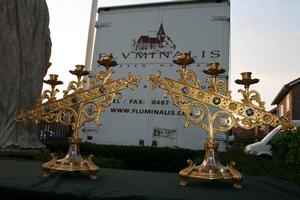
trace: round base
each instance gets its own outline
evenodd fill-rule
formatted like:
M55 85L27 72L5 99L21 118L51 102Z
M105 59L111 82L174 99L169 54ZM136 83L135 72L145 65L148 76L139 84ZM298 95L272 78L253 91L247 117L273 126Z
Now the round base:
M65 157L65 158L57 160L57 156L56 155L52 153L51 156L52 159L50 161L43 164L42 167L44 171L43 176L46 177L50 175L50 171L53 170L61 171L76 172L86 172L90 173L90 178L92 179L96 179L98 175L96 175L99 170L99 167L92 162L93 155L89 155L87 159L85 161L81 156L77 144L71 144L69 148L69 150Z
M241 183L243 179L243 175L235 169L235 162L232 162L228 165L226 167L221 164L217 156L218 141L212 139L208 139L204 144L205 149L206 151L204 159L201 165L196 166L192 160L190 159L187 160L188 167L180 171L179 174L182 180L181 179L180 185L185 186L187 185L190 178L194 179L213 180L230 179L234 181L234 188L242 188Z
M225 167L217 171L207 171L202 169L201 166L195 166L195 168L188 174L187 174L185 169L181 170L179 173L179 174L181 177L185 177L197 179L211 180L226 179L231 179L233 178L232 174L230 174L229 170ZM219 172L222 171L224 172Z
M190 166L180 171L179 174L181 178L180 185L184 186L188 185L189 179L211 180L233 180L234 184L234 188L240 189L242 187L241 183L243 179L243 175L234 168L234 164L233 162L229 165L231 166L224 167L224 166L220 164L212 166L199 165L197 166L194 165L191 160L187 160L190 165Z

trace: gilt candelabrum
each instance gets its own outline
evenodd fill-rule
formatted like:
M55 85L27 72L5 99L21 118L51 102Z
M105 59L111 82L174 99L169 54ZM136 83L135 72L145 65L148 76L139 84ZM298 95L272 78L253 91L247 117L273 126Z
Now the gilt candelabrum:
M100 169L92 161L93 155L89 155L87 159L83 159L79 150L79 143L83 140L79 130L87 121L95 121L97 125L100 125L100 115L105 109L107 107L111 105L114 99L121 97L121 91L129 87L135 89L141 77L131 74L129 71L128 79L121 78L113 81L111 75L115 72L109 68L118 65L110 53L106 55L102 56L98 63L105 67L105 71L101 71L96 74L96 79L90 83L89 89L83 90L85 81L82 77L89 75L89 72L85 70L85 66L77 64L75 70L70 70L70 73L76 76L78 80L69 82L67 90L62 91L64 92L63 98L57 100L56 96L59 91L56 86L64 83L58 80L58 75L50 74L50 79L43 82L51 86L51 90L47 90L43 92L37 104L34 108L21 112L16 119L19 122L24 122L28 120L43 121L47 123L57 122L62 124L71 126L73 131L68 152L64 158L60 159L57 158L56 154L51 153L51 160L43 164L44 176L49 176L52 171L83 171L90 173L90 177L93 179L97 178L97 173Z
M221 164L217 156L218 142L215 138L216 131L225 133L234 127L241 127L247 129L251 129L258 126L264 127L266 124L274 127L280 124L282 125L282 130L294 129L296 127L286 118L280 118L265 111L264 103L261 99L260 94L254 90L249 90L250 85L258 82L260 80L251 78L251 72L246 72L242 73L242 79L235 82L244 86L244 90L237 90L242 94L243 98L240 102L232 100L230 92L225 82L216 78L226 70L219 68L219 63L215 62L208 63L208 68L202 71L211 77L207 81L208 89L204 90L200 88L200 81L197 79L196 74L193 70L188 69L188 65L194 63L194 59L190 57L188 53L183 52L179 54L177 58L172 62L182 67L176 72L180 75L178 80L174 80L167 77L161 78L161 72L159 71L155 74L148 75L148 78L153 88L159 87L165 91L164 97L167 98L168 94L172 97L174 105L184 111L186 121L184 126L188 128L190 123L198 125L208 133L208 138L204 143L204 148L206 151L204 160L201 165L196 165L191 159L187 160L188 167L179 172L181 179L180 185L187 186L189 179L204 179L208 180L229 179L233 180L235 188L242 188L241 183L243 179L243 175L235 168L235 162L232 161L230 164L225 166ZM215 107L219 110L213 113L211 107Z

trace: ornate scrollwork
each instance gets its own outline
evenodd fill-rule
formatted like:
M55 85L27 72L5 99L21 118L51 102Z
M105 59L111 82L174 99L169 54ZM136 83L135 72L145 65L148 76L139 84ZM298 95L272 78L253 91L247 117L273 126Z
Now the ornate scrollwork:
M115 73L114 70L109 69L117 65L117 63L113 58L112 54L103 54L100 59L97 61L99 65L103 66L105 67L105 71L100 71L96 74L96 78L93 82L92 80L92 87L96 86L98 84L102 85L112 81L111 80L112 74Z
M87 82L83 79L82 81L82 77L88 75L89 73L89 72L85 70L85 66L83 65L75 65L76 69L74 70L72 70L68 71L72 74L77 76L77 81L71 81L68 85L68 89L63 91L64 95L64 97L68 95L73 91L73 93L79 92L83 90L83 85Z
M40 100L38 100L38 104L40 104L45 100L52 102L56 100L56 94L60 91L56 88L54 88L58 85L64 84L63 83L63 82L58 80L58 75L54 74L50 74L50 79L42 81L45 83L50 85L51 87L51 91L49 90L45 90L42 94Z
M111 77L114 72L115 74L115 71L113 70L107 70L103 72L103 71L98 72L96 76L96 80L102 84L104 84L111 81Z
M208 125L204 123L204 119L208 119L209 121L210 112L207 106L204 104L200 102L194 102L191 102L183 104L179 104L175 103L175 105L182 109L184 112L185 117L186 121L184 127L189 127L190 123L196 124L203 128L204 130L209 131L209 127Z
M52 113L47 113L44 115L37 114L33 116L36 116L36 119L44 121L47 123L51 123L56 122L58 112L50 112Z
M99 104L99 106L106 107L110 106L115 98L116 97L116 93L113 93L103 96L103 98L98 101L97 104Z
M297 129L296 125L292 122L291 121L289 118L290 117L284 116L283 116L278 120L280 120L280 124L282 125L281 131L296 131Z
M160 78L161 74L161 71L156 71L158 72L154 74L150 74L147 78L150 83L151 83L152 89L156 88L158 86L159 82L158 82Z
M174 105L175 105L180 108L184 106L183 105L187 104L188 101L187 100L184 96L173 94L172 96Z
M224 81L225 80L217 80L217 76L225 72L225 70L221 68L220 70L219 65L221 65L217 62L209 62L208 64L208 68L207 70L203 70L204 73L210 75L211 77L211 79L207 79L207 81L205 81L209 84L209 88L208 89L210 93L224 95L231 99L231 91L229 91L227 85Z
M255 84L259 82L259 79L252 79L251 76L252 73L250 72L243 72L242 74L241 72L242 78L243 79L239 79L235 80L236 83L244 86L245 90L240 89L240 90L237 91L242 94L243 98L241 100L245 105L252 106L256 107L262 110L264 110L265 109L264 104L265 106L265 102L261 101L261 97L259 93L257 91L253 90L249 91L249 89L250 85Z
M200 80L197 79L197 75L196 74L193 70L189 70L185 68L181 69L179 69L175 72L179 73L180 77L179 81L184 84L191 85L197 88L201 87L200 86Z
M231 91L229 91L227 85L224 80L217 80L217 81L212 79L208 79L207 82L209 84L209 88L208 90L213 93L218 94L224 95L231 99Z
M256 121L248 117L239 116L235 116L234 121L235 119L235 121L238 126L248 130L252 129L258 126L263 124L263 123Z
M241 99L242 102L247 105L257 107L263 110L265 110L265 102L261 101L261 97L259 93L257 91L253 90L250 91L246 90L239 89L238 92L242 94L243 98L244 99Z
M80 90L82 85L85 83L85 80L79 82L73 81L71 81L68 85L68 86L67 90L65 90L63 91L64 95L64 97L66 96L73 91L74 92L76 92Z
M94 87L100 84L105 84L111 81L112 74L115 73L114 70L111 70L109 69L105 71L99 71L96 75L96 76L95 80L91 81L91 87Z
M140 80L140 77L136 75L133 75L130 71L128 74L128 85L132 90L136 89Z
M188 159L187 162L188 167L186 167L186 168L182 170L182 174L187 176L191 174L195 168L196 166L196 165L193 161L192 159Z
M41 97L39 101L38 99L39 103L46 101L44 100L49 101L55 101L56 99L56 97L55 97L59 91L58 89L53 89L55 90L47 90L43 91Z
M68 107L64 109L59 111L56 116L56 120L55 121L59 123L62 123L64 125L72 125L77 117L77 112L72 108Z
M91 101L89 102L83 103L80 107L78 111L78 117L76 118L74 126L75 130L74 134L76 138L81 138L79 131L79 130L86 122L95 121L98 126L100 125L101 117L101 111L102 113L105 109L98 101L96 102Z
M231 129L236 126L235 120L234 116L230 113L222 110L219 110L212 115L211 120L213 124L213 126L214 132L218 131L222 132L226 132L230 130Z

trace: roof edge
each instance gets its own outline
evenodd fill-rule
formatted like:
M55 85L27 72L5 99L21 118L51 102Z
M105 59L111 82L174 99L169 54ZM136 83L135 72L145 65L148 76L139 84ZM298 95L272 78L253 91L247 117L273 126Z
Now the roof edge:
M279 103L280 103L280 102L285 95L286 97L286 94L290 91L292 87L298 83L300 83L300 77L298 78L293 80L283 86L272 102L271 105L275 105Z
M280 102L285 95L289 92L289 88L288 88L287 84L283 86L272 102L271 105L275 105L279 103L280 103Z
M97 11L99 14L100 10L102 10L106 11L112 9L118 9L129 8L144 7L148 7L153 6L178 4L195 3L229 3L229 0L183 0L181 1L171 1L155 2L141 3L124 5L108 6L99 7Z

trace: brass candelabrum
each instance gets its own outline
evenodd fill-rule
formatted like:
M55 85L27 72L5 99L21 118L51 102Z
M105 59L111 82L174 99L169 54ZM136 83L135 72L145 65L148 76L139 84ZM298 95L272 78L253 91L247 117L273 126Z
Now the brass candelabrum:
M221 164L217 156L218 142L215 138L215 132L223 132L225 133L234 127L241 127L247 129L251 129L257 126L262 126L269 125L274 127L280 124L282 125L282 130L295 129L294 124L286 118L280 118L265 111L264 103L261 98L258 92L254 90L249 90L250 85L258 82L260 80L251 78L251 72L243 72L241 80L236 80L237 84L244 85L244 90L241 89L237 91L242 93L243 98L240 102L232 100L230 92L225 82L216 78L226 70L219 68L219 63L215 62L208 63L208 68L202 71L211 77L207 80L208 86L208 90L204 90L200 88L200 81L197 79L196 74L193 70L187 69L188 65L194 63L194 60L185 52L179 54L177 58L172 62L182 67L177 71L180 77L178 81L171 79L167 77L161 78L161 72L159 71L155 74L148 75L148 78L153 88L159 87L165 91L164 97L167 98L168 94L172 97L174 105L184 111L186 121L184 126L188 128L190 123L198 125L208 133L208 138L204 143L204 149L206 150L205 157L201 165L197 165L190 159L187 160L188 167L179 172L181 179L180 185L187 186L189 179L202 179L209 180L228 179L233 180L235 188L242 188L241 183L243 179L243 175L235 168L235 162L232 161L230 164L225 166ZM213 113L209 107L214 107L219 110Z
M58 80L58 75L52 74L50 75L50 79L43 81L47 84L51 85L51 90L47 90L42 93L41 97L38 101L37 105L33 108L22 112L17 116L16 121L20 122L24 122L28 120L44 121L48 123L57 122L66 125L72 126L72 131L73 131L68 152L64 158L58 159L56 153L51 153L51 160L43 164L44 176L49 176L54 171L73 171L86 172L90 173L90 178L96 179L99 167L92 162L93 155L89 155L87 159L83 159L79 150L79 144L83 140L79 130L87 121L95 121L97 125L100 125L100 115L105 109L107 107L111 105L114 99L121 98L121 91L129 87L134 90L140 80L139 76L134 75L129 72L128 79L121 78L113 81L111 76L114 72L111 67L116 66L117 62L113 58L111 54L107 54L102 56L98 63L105 67L105 71L97 72L96 79L92 81L88 89L84 90L83 87L86 81L82 77L89 75L89 72L85 70L85 66L77 64L75 70L70 70L70 73L77 77L77 81L71 81L68 85L68 89L63 91L63 98L57 100L56 96L59 91L56 86L64 83Z

